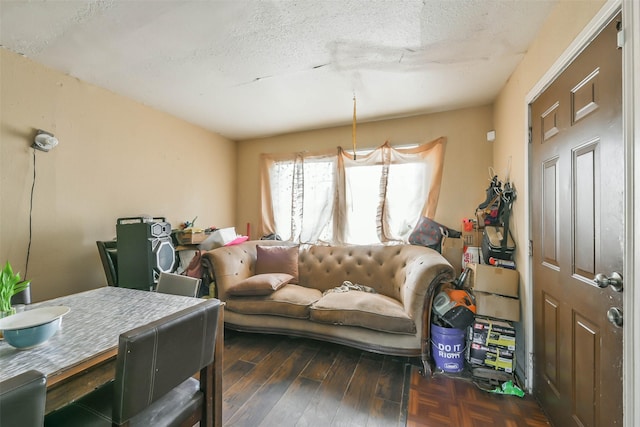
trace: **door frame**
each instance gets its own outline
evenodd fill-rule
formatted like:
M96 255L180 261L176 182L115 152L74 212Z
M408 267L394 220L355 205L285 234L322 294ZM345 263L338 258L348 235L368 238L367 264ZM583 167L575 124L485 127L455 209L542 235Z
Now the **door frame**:
M624 42L622 50L623 64L622 80L623 100L623 130L625 157L625 210L624 214L625 224L624 268L623 275L626 284L623 299L624 326L623 345L623 395L624 427L640 426L640 367L636 370L633 365L636 355L640 356L640 315L633 309L640 306L640 290L635 292L640 274L640 250L634 251L640 244L640 226L634 228L634 224L640 224L640 79L632 71L640 69L640 4L635 0L608 0L600 10L528 93L524 101L525 122L528 126L524 129L525 161L525 169L530 171L531 154L529 141L529 129L531 121L529 106L538 96L596 36L621 9L623 14ZM526 261L525 273L529 285L526 289L528 305L525 315L526 319L526 348L530 349L527 356L526 377L526 388L531 390L534 376L532 358L534 353L533 318L533 268L530 254ZM525 175L525 191L528 208L525 212L525 241L530 242L532 234L532 224L530 214L530 172Z

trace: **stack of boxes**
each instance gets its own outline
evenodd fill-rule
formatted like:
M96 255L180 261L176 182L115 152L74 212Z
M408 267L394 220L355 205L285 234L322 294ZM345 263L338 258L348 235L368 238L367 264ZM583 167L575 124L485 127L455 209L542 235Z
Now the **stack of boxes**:
M469 272L465 285L472 293L475 298L476 308L476 316L473 325L469 327L467 336L468 342L466 360L472 367L485 367L512 374L515 370L515 348L516 344L515 329L510 321L519 321L520 307L518 296L519 280L519 273L515 270L477 263L467 264Z
M482 229L478 228L477 223L466 218L463 222L462 240L464 247L462 262L462 267L463 269L469 264L481 262L481 251Z
M468 275L463 286L475 297L476 315L473 324L468 328L466 359L474 372L478 367L501 374L512 374L515 370L515 348L516 344L515 331L512 322L520 321L519 284L519 274L516 270L484 264L482 253L483 230L475 220L465 219L462 225L462 235L460 239L445 239L441 251L458 273L468 267Z
M468 335L468 341L466 358L472 367L486 367L501 371L508 373L513 373L515 369L515 347L516 343L515 334L515 330L511 324L493 319L485 318L478 316L469 328Z
M516 270L477 263L471 263L466 266L470 269L466 282L465 280L465 287L472 291L476 301L476 314L478 315L516 322L520 320L520 303L518 298L519 292L519 274Z

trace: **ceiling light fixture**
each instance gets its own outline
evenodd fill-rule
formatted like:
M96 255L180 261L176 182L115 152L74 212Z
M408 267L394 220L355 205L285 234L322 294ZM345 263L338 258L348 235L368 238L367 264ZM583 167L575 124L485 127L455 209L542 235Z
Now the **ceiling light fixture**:
M32 147L39 150L47 152L54 148L54 147L58 145L59 141L52 133L41 130L38 130L33 142Z

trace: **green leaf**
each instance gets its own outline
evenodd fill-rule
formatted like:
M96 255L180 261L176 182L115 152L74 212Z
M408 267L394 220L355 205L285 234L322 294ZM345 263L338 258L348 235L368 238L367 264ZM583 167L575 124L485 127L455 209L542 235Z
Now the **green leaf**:
M20 274L14 274L9 262L8 260L0 273L0 311L7 311L11 309L11 297L16 294L25 290L30 285L30 281L21 281Z

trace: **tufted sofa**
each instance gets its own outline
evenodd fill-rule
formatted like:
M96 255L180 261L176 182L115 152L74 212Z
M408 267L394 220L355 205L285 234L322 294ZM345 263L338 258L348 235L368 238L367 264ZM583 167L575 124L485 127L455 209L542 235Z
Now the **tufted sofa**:
M225 327L240 331L272 333L314 338L347 345L374 352L400 356L421 357L423 362L430 361L429 324L431 301L439 285L454 280L454 269L437 251L422 246L406 245L327 246L313 245L294 246L288 242L260 240L214 249L203 254L203 261L211 273L219 299L226 302L225 315ZM231 290L260 276L256 274L256 268L260 266L258 256L270 246L297 252L297 277L293 280L266 295L231 295ZM357 286L363 285L368 291L340 289L346 280Z

